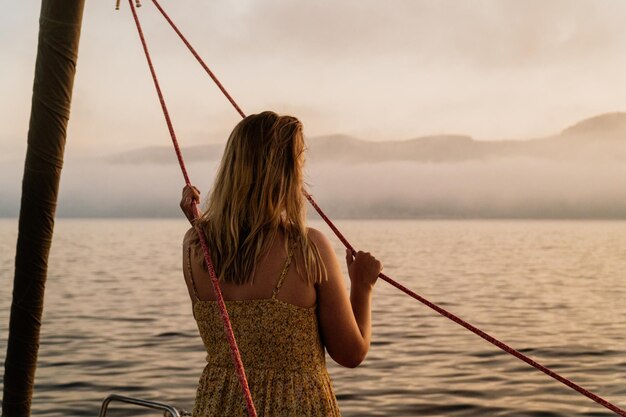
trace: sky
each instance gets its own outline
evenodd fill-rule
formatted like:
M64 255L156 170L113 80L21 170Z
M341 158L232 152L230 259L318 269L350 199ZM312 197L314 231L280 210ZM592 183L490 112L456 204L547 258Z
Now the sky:
M378 141L406 139L424 135L447 133L467 134L479 140L521 139L550 135L582 119L605 112L626 110L626 24L626 2L619 0L589 1L569 0L395 0L391 1L359 0L301 2L292 0L184 1L161 0L163 6L247 113L270 109L302 118L308 136L340 133ZM66 158L103 155L148 146L167 145L169 140L126 0L119 11L114 11L114 0L86 1ZM148 0L139 11L182 146L224 141L239 118ZM0 92L0 159L23 158L28 124L38 25L38 1L4 3L0 21Z

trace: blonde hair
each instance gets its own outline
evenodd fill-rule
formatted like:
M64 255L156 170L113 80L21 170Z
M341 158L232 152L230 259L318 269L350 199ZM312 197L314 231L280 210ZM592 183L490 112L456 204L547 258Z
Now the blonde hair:
M252 283L257 262L269 249L280 230L286 235L285 248L287 252L289 243L296 245L302 264L296 262L297 271L310 283L319 283L326 279L326 270L317 247L307 236L305 203L303 195L303 167L305 147L301 121L292 116L280 116L273 112L267 111L245 117L230 134L213 187L209 195L206 209L197 222L206 237L216 274L223 281L237 284ZM195 247L200 251L197 236Z

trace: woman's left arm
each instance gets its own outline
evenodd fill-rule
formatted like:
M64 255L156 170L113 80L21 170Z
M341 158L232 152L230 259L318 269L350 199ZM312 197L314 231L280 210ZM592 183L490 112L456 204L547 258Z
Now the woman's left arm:
M185 185L182 192L182 196L180 204L181 209L189 221L192 225L196 215L197 205L200 201L200 191L194 186L189 185Z

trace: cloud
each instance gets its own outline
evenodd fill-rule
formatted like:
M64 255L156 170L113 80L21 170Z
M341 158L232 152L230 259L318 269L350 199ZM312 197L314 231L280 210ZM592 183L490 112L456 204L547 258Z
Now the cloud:
M416 135L447 133L466 133L483 140L545 135L589 114L626 109L626 97L618 87L626 70L626 33L623 29L626 3L616 0L593 2L583 0L471 1L442 0L434 1L394 0L392 6L373 0L294 2L286 0L196 1L163 3L167 10L248 114L269 108L301 116L310 135L340 132L377 140L400 139ZM126 3L117 13L109 2L86 2L68 145L70 155L92 156L139 147L167 143L166 130ZM184 146L224 140L239 118L148 1L140 13L179 137ZM0 102L0 152L15 154L15 138L26 138L36 43L38 6L27 2L12 2L0 19L0 55L6 74L0 81L4 99Z
M211 23L197 30L208 39L217 32L221 35L223 52L235 50L241 53L280 59L293 58L314 61L321 57L343 61L364 55L386 58L391 56L414 57L425 65L424 58L447 64L464 62L479 66L514 66L534 64L563 59L584 60L613 47L625 39L620 13L626 13L626 6L621 1L593 2L581 0L567 0L508 2L484 0L465 2L453 0L425 1L403 0L394 1L393 7L383 7L378 0L355 0L338 3L329 0L301 3L284 0L273 0L260 2L249 1L235 6L221 1L199 10L198 14ZM187 5L178 5L177 12L181 14ZM194 24L189 16L186 23Z

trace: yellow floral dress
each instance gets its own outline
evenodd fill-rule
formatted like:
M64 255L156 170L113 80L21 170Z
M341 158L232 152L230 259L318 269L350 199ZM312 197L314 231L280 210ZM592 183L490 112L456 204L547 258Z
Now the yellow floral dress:
M259 417L332 417L340 414L325 363L325 355L319 333L316 306L306 308L280 301L276 297L289 267L293 253L293 247L290 251L271 299L232 301L225 301L233 329L241 354L253 400ZM207 363L199 381L193 413L193 417L205 417L218 416L222 417L247 416L245 401L232 362L229 347L215 301L198 300L193 279L190 275L196 299L194 306L194 315L207 352Z

